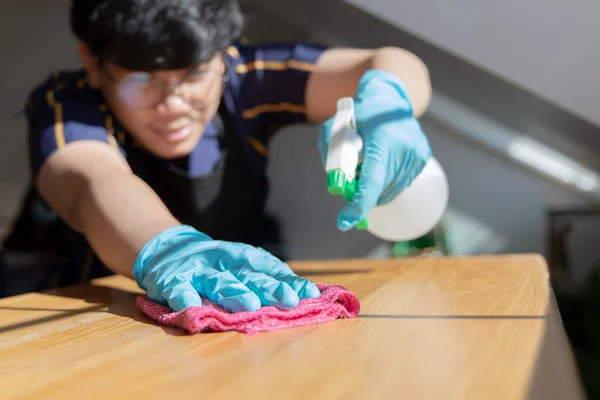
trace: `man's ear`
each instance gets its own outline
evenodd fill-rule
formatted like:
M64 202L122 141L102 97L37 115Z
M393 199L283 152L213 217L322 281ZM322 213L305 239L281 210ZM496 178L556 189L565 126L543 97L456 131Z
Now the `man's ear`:
M215 56L215 60L212 61L217 64L215 66L220 75L226 72L226 65L225 54L221 53L217 53Z
M96 89L100 87L100 69L98 59L92 53L87 45L82 42L78 42L78 50L83 67L86 71L88 83L89 86Z

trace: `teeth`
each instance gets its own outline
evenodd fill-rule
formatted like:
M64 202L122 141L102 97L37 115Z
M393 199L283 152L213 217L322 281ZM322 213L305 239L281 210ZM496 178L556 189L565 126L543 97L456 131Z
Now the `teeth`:
M169 132L173 132L181 130L187 128L187 126L181 126L183 127L173 128L163 128L159 129L160 131Z

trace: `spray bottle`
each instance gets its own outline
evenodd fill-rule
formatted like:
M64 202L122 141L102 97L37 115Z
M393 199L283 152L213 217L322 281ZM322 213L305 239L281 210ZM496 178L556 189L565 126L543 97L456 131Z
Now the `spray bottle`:
M435 158L431 157L421 173L413 181L410 185L390 202L373 208L364 219L357 224L356 229L365 230L382 239L395 242L412 240L427 234L440 222L446 209L448 201L448 186L446 176L440 164ZM327 173L328 193L335 195L343 195L346 201L350 200L356 191L363 158L363 140L356 130L356 124L354 110L354 102L351 96L337 100L337 111L332 127L325 168Z

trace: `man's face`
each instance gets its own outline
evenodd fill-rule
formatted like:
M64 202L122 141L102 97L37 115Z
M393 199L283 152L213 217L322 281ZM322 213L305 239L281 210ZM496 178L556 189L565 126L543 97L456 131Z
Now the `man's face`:
M208 63L190 68L179 70L157 71L153 73L144 73L127 70L114 64L106 63L98 66L97 80L99 89L103 92L109 107L113 113L141 146L160 157L170 159L185 156L193 150L202 136L207 125L217 112L223 88L224 61L218 54Z

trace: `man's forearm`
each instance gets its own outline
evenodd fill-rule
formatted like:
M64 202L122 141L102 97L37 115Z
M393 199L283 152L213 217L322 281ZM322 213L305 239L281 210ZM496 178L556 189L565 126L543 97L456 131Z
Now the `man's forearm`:
M115 272L133 278L133 267L136 258L143 246L156 235L162 231L179 223L170 213L160 199L149 186L133 174L120 174L113 178L108 177L92 181L81 193L74 205L73 211L74 217L78 222L80 228L92 247L105 265Z
M179 224L155 192L144 182L134 175L124 159L110 147L100 142L86 140L70 144L52 154L41 168L36 181L36 187L49 206L73 229L83 234L104 264L115 272L133 278L133 267L138 254L145 244L157 234L168 228Z

